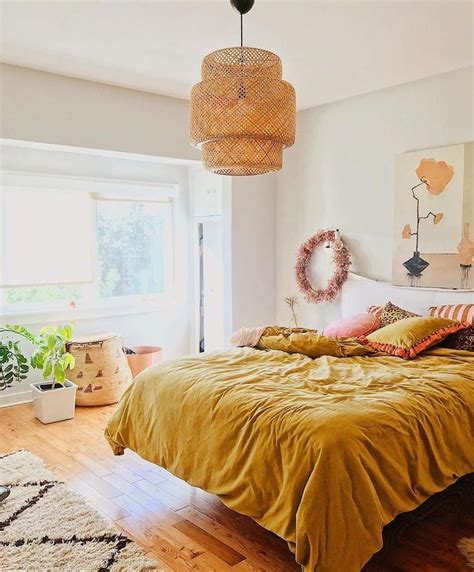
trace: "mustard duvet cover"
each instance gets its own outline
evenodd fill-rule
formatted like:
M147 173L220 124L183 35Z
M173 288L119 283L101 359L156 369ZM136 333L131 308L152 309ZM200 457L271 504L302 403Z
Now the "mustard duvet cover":
M248 516L286 540L306 572L357 572L382 545L382 528L398 514L416 508L429 496L447 487L462 475L474 471L474 357L472 353L436 348L411 361L380 355L311 358L297 354L246 348L176 360L145 370L125 392L106 428L106 437L117 455L127 447L193 485L215 494L230 508Z

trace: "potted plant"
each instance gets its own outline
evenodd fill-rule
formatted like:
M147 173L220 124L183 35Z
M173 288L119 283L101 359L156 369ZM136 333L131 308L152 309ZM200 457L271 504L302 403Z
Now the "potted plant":
M32 343L34 342L34 335L22 326L10 325L0 326L0 392L11 386L15 381L19 382L26 379L29 368L28 361L21 350L19 341L13 341L10 337L21 337L26 339ZM0 503L10 495L10 489L0 483Z
M35 415L43 424L74 418L76 392L77 386L66 378L66 371L73 368L75 364L74 358L66 349L66 342L72 338L72 328L66 325L57 327L46 327L40 330L39 336L34 339L36 348L30 360L32 367L42 369L44 381L30 384L32 390Z
M20 337L25 339L34 345L35 339L34 335L25 328L21 326L13 325L0 326L0 334L2 335L0 341L0 391L4 390L8 387L11 387L14 382L19 382L26 379L29 368L28 361L21 350L19 341L13 341L11 337Z

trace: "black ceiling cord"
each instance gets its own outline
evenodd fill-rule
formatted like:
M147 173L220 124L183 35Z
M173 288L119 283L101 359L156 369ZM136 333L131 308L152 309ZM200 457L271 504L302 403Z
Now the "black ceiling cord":
M243 47L243 15L249 12L252 8L255 0L229 0L234 9L240 13L240 33L241 47Z

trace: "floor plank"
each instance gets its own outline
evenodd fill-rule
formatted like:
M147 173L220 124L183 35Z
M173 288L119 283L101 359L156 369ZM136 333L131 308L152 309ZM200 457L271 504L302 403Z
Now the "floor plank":
M173 525L177 529L190 538L192 538L207 550L230 566L233 566L246 559L245 557L214 536L188 520L184 520Z
M296 572L300 570L285 542L247 518L228 509L213 495L193 487L129 451L122 457L114 457L102 434L113 407L77 408L75 419L45 426L34 418L31 404L0 409L1 449L7 451L24 448L40 456L51 470L87 499L97 510L144 548L145 552L166 572ZM474 480L453 487L431 499L416 511L399 517L384 529L384 548L364 567L364 572L468 572L467 564L456 546L460 538L474 535Z

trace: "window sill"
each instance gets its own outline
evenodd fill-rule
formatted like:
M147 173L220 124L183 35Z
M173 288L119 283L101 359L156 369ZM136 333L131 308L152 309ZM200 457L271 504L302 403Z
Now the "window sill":
M150 313L164 311L173 311L177 303L175 299L141 301L134 303L116 304L105 304L102 306L79 307L73 308L56 309L29 310L16 312L14 311L3 313L1 317L2 323L28 325L56 323L59 322L72 322L91 319Z

